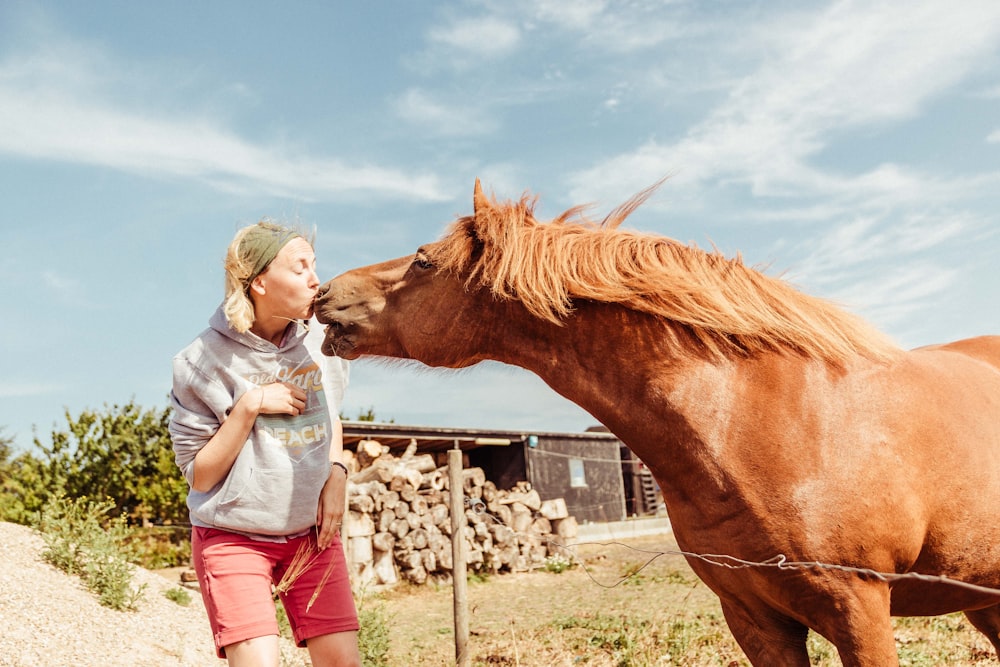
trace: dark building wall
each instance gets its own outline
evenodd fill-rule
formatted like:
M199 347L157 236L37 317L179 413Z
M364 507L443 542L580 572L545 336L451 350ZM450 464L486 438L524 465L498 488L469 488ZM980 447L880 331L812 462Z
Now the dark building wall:
M662 496L656 482L644 463L622 443L619 449L622 460L622 472L627 516L639 516L652 515L657 513Z
M529 480L542 499L564 498L570 514L580 521L602 522L623 520L626 515L619 444L617 440L595 441L539 437L536 447L525 444L524 449Z

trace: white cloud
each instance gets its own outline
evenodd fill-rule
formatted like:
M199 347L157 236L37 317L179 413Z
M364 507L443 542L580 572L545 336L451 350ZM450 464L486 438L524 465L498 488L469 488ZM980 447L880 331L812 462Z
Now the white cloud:
M987 143L1000 143L1000 128L990 133L987 137Z
M397 99L394 106L398 115L408 122L425 127L436 134L444 136L463 136L478 135L491 132L496 129L496 124L490 117L487 111L471 104L466 99L454 104L440 103L424 90L410 89Z
M676 8L670 8L671 3L632 3L608 2L601 0L579 0L572 2L557 0L530 0L522 3L507 4L508 11L518 15L530 17L542 25L538 32L545 32L554 30L578 34L588 48L619 54L640 51L690 34L702 28L689 22L682 28L674 16L681 17L685 9L682 3L678 3Z
M575 197L619 200L670 172L678 172L674 184L694 187L718 179L748 183L758 195L779 195L790 189L816 193L816 188L841 181L819 174L806 162L826 145L828 133L913 116L926 101L943 93L976 66L981 58L995 51L1000 33L1000 4L983 1L978 8L964 7L962 12L939 2L871 7L842 2L819 15L776 22L756 32L770 44L771 57L733 87L727 100L678 142L667 145L651 139L635 149L572 176Z
M566 30L589 31L604 17L608 3L603 0L578 0L574 2L566 2L562 0L533 0L523 5L517 6L515 10L521 12L527 11L532 12L537 19L553 24Z
M0 152L25 158L95 165L156 176L200 180L221 189L323 199L350 191L374 191L387 195L426 200L446 200L436 177L430 174L408 174L393 168L353 164L347 159L299 154L279 145L258 145L209 120L190 116L171 116L159 111L131 107L115 98L126 96L131 84L126 79L115 81L106 63L99 75L95 65L103 58L88 58L66 51L74 60L60 58L57 50L51 49L47 57L11 59L0 65Z
M435 28L430 31L428 37L431 42L441 44L468 53L492 58L505 55L516 49L521 38L521 33L518 27L511 22L492 16L469 18L456 20L445 26Z

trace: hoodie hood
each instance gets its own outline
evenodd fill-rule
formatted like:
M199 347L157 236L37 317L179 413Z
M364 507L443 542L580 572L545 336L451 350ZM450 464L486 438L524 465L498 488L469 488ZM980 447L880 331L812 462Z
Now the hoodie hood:
M286 330L281 346L277 346L250 331L240 332L231 327L220 305L210 318L209 323L210 328L222 335L239 344L247 347L255 351L267 353L284 352L302 344L308 331L308 326L300 320L295 320L289 323L293 331Z

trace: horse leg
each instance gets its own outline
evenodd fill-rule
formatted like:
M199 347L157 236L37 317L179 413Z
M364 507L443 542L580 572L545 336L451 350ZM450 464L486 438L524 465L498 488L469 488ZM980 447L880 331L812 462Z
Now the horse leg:
M808 667L810 663L806 647L807 628L793 619L779 615L769 608L755 609L751 610L734 601L722 601L722 609L728 626L732 634L754 667Z
M838 595L831 599L832 603L813 610L812 623L814 629L829 640L838 650L843 667L895 667L899 664L890 609L888 587L883 584L873 583L865 584L860 583L841 588Z
M1000 658L1000 605L996 605L987 608L965 612L965 615L975 628L985 635L992 644Z
M841 590L842 596L833 603L812 608L811 625L837 648L843 667L895 667L899 664L892 623L889 611L888 589L883 586L863 586ZM806 645L808 629L805 625L766 606L747 607L744 603L731 600L722 602L723 611L730 630L754 667L768 666L795 667L808 667L810 663Z

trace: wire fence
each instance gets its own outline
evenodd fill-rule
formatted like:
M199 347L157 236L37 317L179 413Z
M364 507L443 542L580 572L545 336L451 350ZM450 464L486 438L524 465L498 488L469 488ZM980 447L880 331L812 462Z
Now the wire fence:
M574 556L589 579L595 584L603 588L614 588L633 578L659 558L663 556L680 556L701 561L714 566L733 570L748 569L772 569L782 571L824 570L844 573L889 583L912 581L950 586L971 592L1000 598L1000 589L983 586L951 578L944 575L932 575L915 572L894 573L877 571L873 569L818 561L791 561L782 553L762 561L753 561L726 554L703 554L678 549L655 550L643 549L617 541L577 542L569 546L551 537L545 537L546 542ZM582 559L577 558L576 549L583 546L620 547L648 555L647 561L613 584L606 584L597 580ZM467 505L474 511L499 525L504 525L500 518L490 514L482 500L467 499ZM520 537L529 537L526 533L513 532Z

